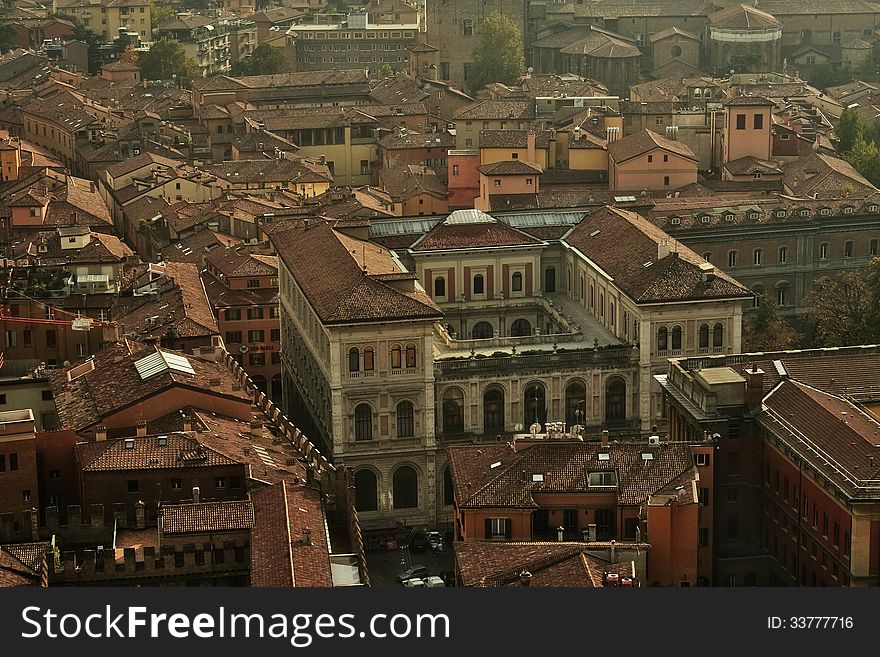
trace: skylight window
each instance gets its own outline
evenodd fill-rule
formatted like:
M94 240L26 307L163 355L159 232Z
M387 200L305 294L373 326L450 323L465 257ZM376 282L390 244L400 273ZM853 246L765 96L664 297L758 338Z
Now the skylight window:
M135 366L142 380L146 380L158 374L171 371L183 374L194 375L196 374L189 360L185 357L159 350L136 361Z
M600 452L598 455L598 460L601 461L610 461L610 453L606 452Z
M612 487L617 486L618 481L616 472L612 470L606 471L588 472L588 483L589 487Z

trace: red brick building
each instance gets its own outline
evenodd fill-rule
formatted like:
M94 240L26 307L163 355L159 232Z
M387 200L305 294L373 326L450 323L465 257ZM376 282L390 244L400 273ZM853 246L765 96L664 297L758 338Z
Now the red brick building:
M484 541L494 542L556 540L621 543L623 547L644 543L651 544L643 570L634 575L646 585L691 586L697 582L700 509L695 449L682 442L586 442L564 439L542 440L524 439L511 444L453 447L448 450L455 504L454 515L456 538L463 542Z
M227 349L245 370L258 388L278 402L281 398L281 345L278 297L278 279L277 256L255 255L242 250L228 248L212 250L205 258L205 269L202 274L202 280Z
M0 411L0 514L9 514L13 533L23 528L25 514L31 510L40 508L39 488L37 478L37 464L36 433L33 415L30 409Z
M714 509L713 564L715 585L828 586L880 586L880 460L876 455L880 425L877 420L880 352L876 347L851 347L832 350L812 350L671 360L667 374L657 376L665 391L672 440L693 440L706 435L714 444L715 478L704 494L707 506Z

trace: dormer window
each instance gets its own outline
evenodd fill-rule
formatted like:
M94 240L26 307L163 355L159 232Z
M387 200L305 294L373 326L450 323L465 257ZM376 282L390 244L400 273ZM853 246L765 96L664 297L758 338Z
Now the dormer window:
M811 214L810 213L809 209L804 208L799 211L799 215L802 217L807 217Z
M786 217L786 213L784 209L779 209L775 211L775 217L778 218L784 218Z
M755 211L751 211L749 214L749 218L752 220L756 220L760 217L759 212Z
M878 208L879 207L875 204L872 204L868 206L869 213L870 212L877 212Z
M729 222L733 222L735 219L735 215L732 213L726 213L724 216L725 221Z
M822 208L820 211L820 215L823 216L830 216L832 211L828 208Z
M848 215L853 214L853 208L850 206L846 206L844 207L843 208L843 213Z
M708 224L711 220L711 216L709 215L702 215L700 218L700 222L704 224Z
M608 470L610 471L601 471L589 472L588 477L588 483L589 487L612 487L617 486L617 475L616 471Z
M677 216L674 216L670 218L670 224L675 225L680 225L681 223L681 218Z

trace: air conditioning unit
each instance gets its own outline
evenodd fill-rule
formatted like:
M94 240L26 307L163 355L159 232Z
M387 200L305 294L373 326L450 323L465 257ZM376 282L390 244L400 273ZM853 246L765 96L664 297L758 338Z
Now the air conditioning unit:
M660 443L660 437L657 435L650 435L648 439L648 444L651 445L659 445Z
M249 351L249 347L246 345L242 344L239 348L239 352L243 354L247 353Z

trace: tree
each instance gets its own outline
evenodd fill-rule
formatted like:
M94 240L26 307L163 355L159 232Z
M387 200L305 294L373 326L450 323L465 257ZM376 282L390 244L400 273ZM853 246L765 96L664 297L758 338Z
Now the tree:
M818 346L842 346L874 343L880 340L880 308L880 258L874 258L866 271L845 271L837 281L827 279L817 282L804 300L805 315L815 324L815 340Z
M16 47L16 30L11 24L2 24L0 27L0 54L1 54Z
M845 154L844 159L848 162L863 176L875 186L880 185L880 150L875 142L866 140L859 131L856 141L850 150Z
M176 41L167 37L164 37L154 43L150 49L141 59L141 66L142 78L146 80L168 80L175 76L179 79L189 79L199 75L199 68L197 63L186 55L184 48Z
M850 150L864 130L859 116L854 108L846 108L840 117L836 131L838 139L838 152L842 153L846 153Z
M132 64L139 64L139 54L135 48L131 45L128 45L121 54L120 60Z
M757 310L744 322L744 326L742 342L743 352L751 352L774 351L790 349L796 346L799 337L795 330L783 319L779 316L778 307L774 299L764 292L757 294L759 304Z
M480 89L487 84L497 82L509 85L516 83L524 71L523 38L516 24L499 12L492 12L486 16L480 26L480 40L474 52L474 60L471 70L471 83L474 90Z
M153 1L150 8L151 21L154 26L159 24L173 17L174 15L174 9L171 5L164 2Z
M267 75L283 73L287 73L291 71L291 64L282 51L268 44L261 44L253 52L238 63L235 69L236 75Z

